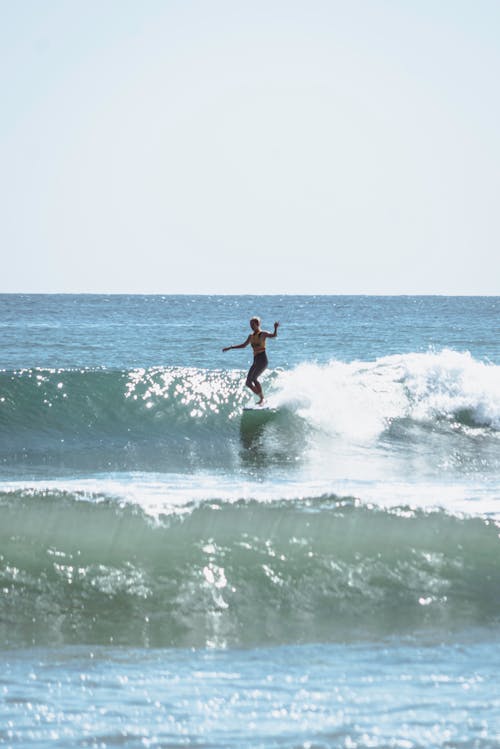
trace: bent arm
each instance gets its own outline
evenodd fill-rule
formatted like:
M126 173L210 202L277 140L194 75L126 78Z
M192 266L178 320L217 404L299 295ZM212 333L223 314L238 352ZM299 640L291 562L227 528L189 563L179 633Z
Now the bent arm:
M264 337L269 338L276 338L279 326L279 322L275 322L274 325L274 332L272 333L266 332L268 331L263 331L263 333Z
M249 335L246 340L246 341L240 344L236 345L229 346L222 349L223 353L233 349L241 349L245 347L249 344L250 340L250 335Z

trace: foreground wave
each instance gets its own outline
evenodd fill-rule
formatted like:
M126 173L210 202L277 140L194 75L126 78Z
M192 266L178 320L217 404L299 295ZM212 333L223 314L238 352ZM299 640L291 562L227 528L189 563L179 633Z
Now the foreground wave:
M0 640L8 646L72 643L121 644L136 646L248 646L258 644L353 641L405 636L435 636L498 624L500 619L499 528L493 521L406 509L387 511L332 496L305 500L208 502L193 505L183 514L150 518L138 505L125 505L106 497L56 491L12 490L0 494Z

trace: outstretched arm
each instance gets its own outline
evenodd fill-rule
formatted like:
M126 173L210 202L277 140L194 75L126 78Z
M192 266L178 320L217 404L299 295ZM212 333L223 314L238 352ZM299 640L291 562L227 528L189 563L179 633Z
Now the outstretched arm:
M233 349L240 349L245 347L249 344L250 340L250 335L249 335L246 340L246 341L240 344L226 347L222 349L223 353Z

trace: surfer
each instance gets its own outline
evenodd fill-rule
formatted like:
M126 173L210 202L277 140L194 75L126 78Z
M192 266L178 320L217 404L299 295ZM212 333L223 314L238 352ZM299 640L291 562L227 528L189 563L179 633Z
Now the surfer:
M266 338L276 338L279 325L279 321L274 323L274 333L261 330L260 325L261 322L259 317L253 317L250 321L250 325L252 332L242 344L222 348L223 353L232 349L238 349L245 348L249 343L252 346L254 357L253 363L248 372L245 384L259 397L258 406L263 403L264 397L261 385L258 380L260 376L268 366L268 361L266 353Z

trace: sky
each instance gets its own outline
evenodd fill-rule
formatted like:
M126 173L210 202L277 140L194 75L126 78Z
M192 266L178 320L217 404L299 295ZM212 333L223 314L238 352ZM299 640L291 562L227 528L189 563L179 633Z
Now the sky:
M251 0L22 0L0 0L0 292L271 294L500 294L500 3L496 0Z

